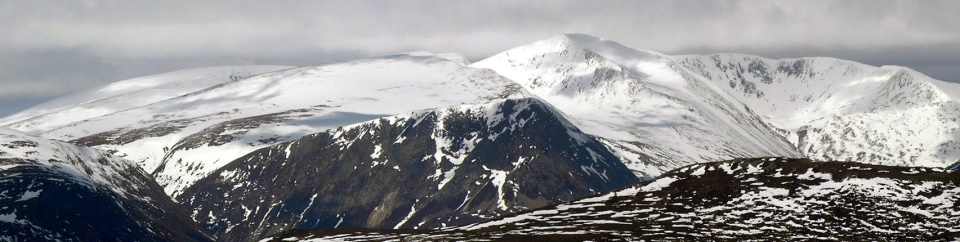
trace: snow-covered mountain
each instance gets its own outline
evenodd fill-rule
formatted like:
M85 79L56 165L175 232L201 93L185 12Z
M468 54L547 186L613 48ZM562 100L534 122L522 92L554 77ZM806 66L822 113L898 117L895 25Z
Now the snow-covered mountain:
M130 79L113 83L97 88L55 99L38 105L4 118L0 119L0 124L23 132L36 134L83 120L113 113L154 103L227 82L234 81L254 75L266 72L274 71L292 67L278 66L229 66L227 67L213 67L184 70Z
M960 85L939 81L907 68L892 66L875 67L849 61L827 58L807 58L774 60L753 56L733 54L718 54L705 56L681 56L675 57L683 66L707 78L748 106L772 125L782 130L804 155L814 159L855 161L877 164L912 166L944 167L960 160L960 119Z
M844 162L814 162L804 159L763 158L696 164L667 173L656 179L603 195L500 218L491 221L441 230L359 230L291 231L264 241L428 241L511 240L543 241L726 240L777 240L785 238L806 240L873 241L877 240L944 241L955 240L960 234L960 180L956 173L939 168L896 167Z
M333 228L435 228L479 222L494 217L572 200L621 188L640 180L598 141L582 133L548 105L534 98L499 100L486 104L426 110L382 118L304 137L298 140L279 144L253 152L223 167L184 191L179 200L193 211L193 218L207 227L219 240L230 241L254 239L292 228L312 229Z
M568 114L573 122L587 133L602 138L609 148L617 153L638 176L653 177L667 171L687 164L743 157L777 156L800 157L800 153L787 141L747 107L705 78L684 68L672 57L653 52L634 49L612 42L585 35L573 34L559 36L512 49L473 64L474 67L489 68L519 83L528 90Z
M179 206L170 199L150 176L134 163L99 150L31 136L17 131L0 127L0 241L208 241L212 239L204 234Z
M484 103L494 99L512 96L524 96L522 88L492 71L468 67L447 55L435 55L417 52L335 64L287 69L243 78L150 104L47 129L40 134L46 137L116 151L119 155L138 162L174 197L194 182L227 163L256 149L321 131L412 110L475 103ZM149 92L165 92L161 89L148 88Z

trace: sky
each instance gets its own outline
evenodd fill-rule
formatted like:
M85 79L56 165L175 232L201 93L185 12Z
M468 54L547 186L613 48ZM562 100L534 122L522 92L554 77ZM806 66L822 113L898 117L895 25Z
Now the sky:
M424 50L436 53L458 52L475 61L523 44L565 33L582 33L616 41L628 46L669 54L743 53L775 58L826 56L852 60L872 65L896 65L909 67L944 81L960 83L960 1L576 1L572 0L526 1L362 1L213 1L191 0L141 1L136 0L84 1L2 0L0 8L0 118L56 97L130 78L194 67L261 64L307 66L403 52Z

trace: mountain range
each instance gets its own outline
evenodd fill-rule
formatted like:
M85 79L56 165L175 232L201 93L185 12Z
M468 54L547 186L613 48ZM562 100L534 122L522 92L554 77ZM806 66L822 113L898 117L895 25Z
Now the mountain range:
M0 222L13 238L153 240L253 240L284 232L285 236L353 236L336 229L316 234L302 229L364 228L381 230L370 236L401 235L416 238L456 239L512 236L522 232L571 233L566 229L519 230L511 216L527 216L523 212L567 214L536 217L539 223L554 224L581 221L563 228L594 229L636 238L669 238L674 235L754 237L756 231L716 225L716 230L659 230L663 236L644 237L616 226L585 226L596 214L556 209L561 204L604 193L608 201L602 211L652 210L633 216L684 216L663 203L655 206L619 196L647 196L643 187L668 181L674 175L727 163L764 174L789 168L790 173L775 173L793 180L803 180L802 166L845 180L823 179L786 185L784 178L763 177L764 188L728 185L721 191L695 190L714 183L751 184L757 173L712 179L689 179L675 192L709 200L751 195L735 202L708 204L715 211L770 211L767 201L803 201L804 212L860 208L852 201L822 207L816 203L863 196L863 189L897 190L901 196L872 196L876 203L916 201L918 181L940 182L938 186L922 188L945 195L935 202L948 211L919 206L923 215L956 216L956 168L960 158L960 102L960 85L938 81L905 67L874 67L850 61L821 57L776 60L742 54L670 55L636 49L588 35L566 34L520 46L472 63L460 55L415 52L316 66L243 66L191 69L126 80L56 99L1 119L4 141L0 150L2 198L12 202L0 208ZM850 212L800 234L820 237L849 224L915 238L941 238L936 235L892 228L889 215L910 207L876 207L878 215ZM66 200L90 214L49 211L66 217L54 221L41 209ZM828 183L856 190L799 198L795 195ZM627 224L645 230L666 224L606 219L595 224ZM676 225L702 228L713 212ZM102 225L85 217L112 213L114 225ZM679 197L673 204L686 204L691 209L709 209L701 202ZM511 221L493 229L470 230L491 221ZM916 179L891 176L880 171L925 174ZM955 233L946 222L935 222L934 230ZM777 229L813 220L777 221ZM846 172L857 164L841 162L856 162L872 171ZM442 229L434 233L408 232L404 229ZM734 160L755 157L783 157L767 160ZM90 204L117 204L109 207L94 207ZM61 219L76 227L58 225ZM78 231L103 226L109 229ZM780 219L769 215L760 221Z

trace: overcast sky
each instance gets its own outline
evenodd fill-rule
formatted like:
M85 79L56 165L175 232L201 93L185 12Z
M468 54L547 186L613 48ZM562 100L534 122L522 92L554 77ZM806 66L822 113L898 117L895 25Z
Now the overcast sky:
M617 41L629 46L671 54L747 53L775 58L813 56L827 56L849 59L873 65L899 65L913 68L943 81L960 82L960 1L557 1L311 1L209 1L187 0L147 1L38 1L2 0L0 7L0 117L58 96L129 78L193 67L248 64L313 65L408 51L458 52L475 61L516 46L563 33L583 33Z

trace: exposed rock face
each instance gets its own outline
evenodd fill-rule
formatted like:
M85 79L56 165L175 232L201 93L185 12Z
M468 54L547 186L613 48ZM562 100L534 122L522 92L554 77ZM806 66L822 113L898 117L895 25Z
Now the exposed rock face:
M937 241L954 239L960 236L960 222L955 217L960 214L960 176L955 172L934 168L895 167L843 162L813 162L803 159L762 158L737 160L692 165L666 174L660 178L607 194L476 224L436 231L388 231L362 230L292 231L274 238L370 240L399 239L417 241L488 239L593 240L746 240L750 239L775 240L782 238L856 241L885 240Z
M30 136L0 127L0 241L211 241L210 237L203 233L178 204L174 203L154 180L134 163L102 151Z
M572 200L617 189L639 181L625 166L598 141L582 133L549 106L536 99L508 99L489 104L430 110L389 117L308 136L298 140L262 149L237 159L185 191L179 200L194 211L194 219L201 222L221 240L231 241L257 238L292 228L320 229L325 228L434 228L479 222L494 217Z

